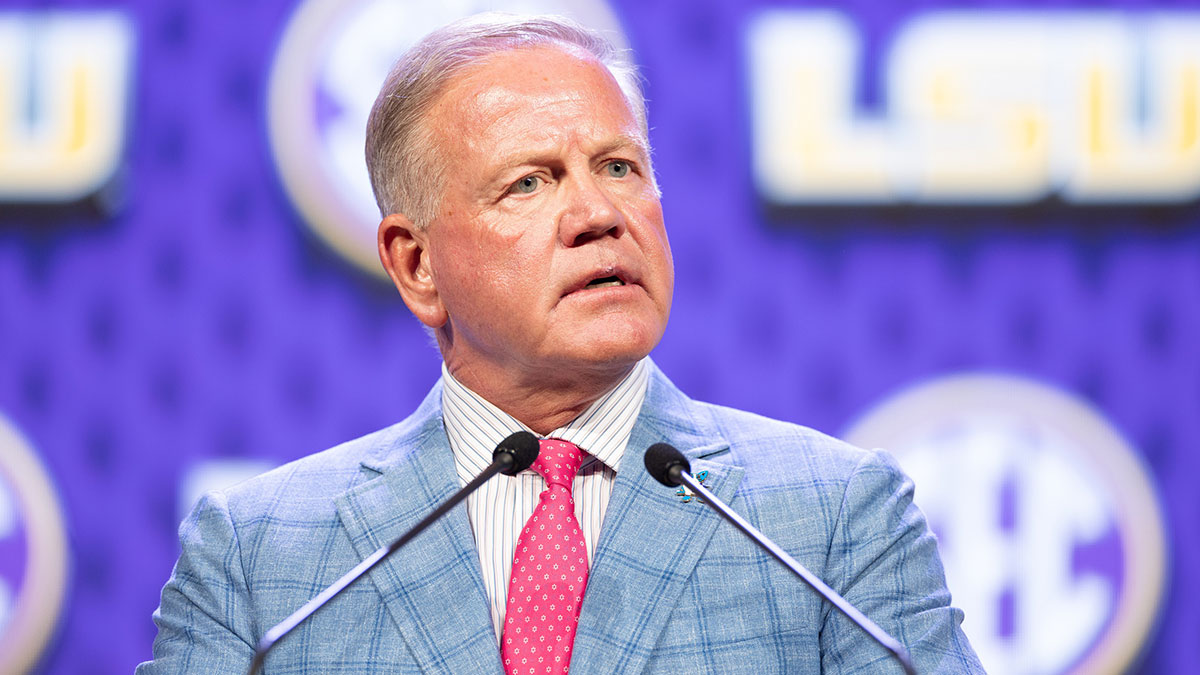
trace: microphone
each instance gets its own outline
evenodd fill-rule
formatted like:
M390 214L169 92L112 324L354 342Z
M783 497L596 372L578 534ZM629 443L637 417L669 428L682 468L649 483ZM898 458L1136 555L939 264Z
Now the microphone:
M667 443L657 443L647 449L644 460L648 473L658 481L669 487L675 487L681 484L686 485L706 503L791 571L891 654L899 663L907 675L917 675L908 653L904 646L779 547L720 500L691 475L689 460L678 450Z
M267 654L275 644L335 597L400 548L431 525L497 473L513 476L531 466L539 454L538 438L528 431L519 431L505 438L494 451L492 463L482 472L440 506L392 543L377 550L348 572L277 625L266 631L257 646L247 675L253 675L260 669Z

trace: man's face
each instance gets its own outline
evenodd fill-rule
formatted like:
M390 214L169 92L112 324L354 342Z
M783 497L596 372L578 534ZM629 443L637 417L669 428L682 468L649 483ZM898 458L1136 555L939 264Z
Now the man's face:
M437 216L426 231L431 273L449 322L449 340L442 345L448 366L460 377L569 377L626 368L647 354L663 335L671 303L673 267L659 199L650 174L648 148L620 88L603 65L556 48L538 46L499 53L452 80L427 118L446 176Z

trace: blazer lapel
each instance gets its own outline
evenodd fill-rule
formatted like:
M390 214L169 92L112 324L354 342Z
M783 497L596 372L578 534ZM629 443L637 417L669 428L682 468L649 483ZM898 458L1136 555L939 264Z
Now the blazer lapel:
M502 673L493 626L484 591L477 552L465 505L461 504L374 569L369 576L423 673ZM459 488L451 452L441 424L440 389L438 385L413 417L414 423L372 459L363 462L364 468L381 475L341 495L337 501L338 513L360 559L401 536Z
M669 442L690 458L693 474L708 470L705 485L724 501L731 500L742 477L742 468L707 460L728 452L728 445L691 413L697 408L655 368L644 407L622 458L591 569L572 656L572 673L634 673L643 670L686 583L721 519L694 498L685 503L675 490L655 481L643 467L645 448L656 442Z

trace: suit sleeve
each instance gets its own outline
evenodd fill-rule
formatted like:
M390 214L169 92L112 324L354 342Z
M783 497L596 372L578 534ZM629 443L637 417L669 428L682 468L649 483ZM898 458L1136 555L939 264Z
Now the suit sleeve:
M907 647L919 674L985 672L960 627L964 612L952 606L936 541L923 515L913 502L913 484L886 453L874 450L861 460L848 480L830 549L827 581L847 599ZM823 673L902 672L887 652L830 605L825 606L821 633Z
M253 654L252 630L249 617L249 597L238 538L224 495L220 493L210 493L201 500L180 527L181 555L162 593L160 605L153 617L159 631L153 645L153 661L140 664L135 675L154 675L160 673L243 672L248 666Z

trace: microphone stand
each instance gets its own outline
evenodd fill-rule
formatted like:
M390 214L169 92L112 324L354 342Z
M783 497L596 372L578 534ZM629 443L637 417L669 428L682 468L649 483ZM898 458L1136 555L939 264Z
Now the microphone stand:
M907 675L917 675L908 653L904 646L783 550L715 496L679 464L673 464L667 474L678 484L683 483L718 513L749 537L802 580L894 656Z
M502 472L511 475L529 467L537 456L537 438L527 432L518 432L504 441L494 454L492 463L482 472L398 539L378 549L331 585L265 633L256 647L247 675L255 675L261 668L267 654L274 645L317 611L448 512L495 474ZM522 434L533 440L532 457L527 448L508 449L503 446ZM523 439L514 443L528 441Z

